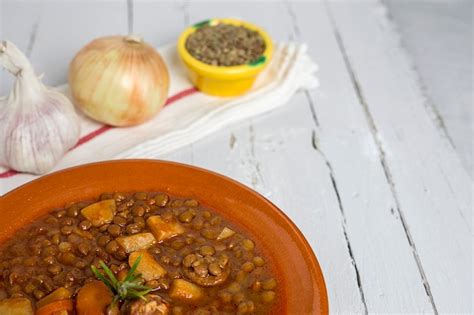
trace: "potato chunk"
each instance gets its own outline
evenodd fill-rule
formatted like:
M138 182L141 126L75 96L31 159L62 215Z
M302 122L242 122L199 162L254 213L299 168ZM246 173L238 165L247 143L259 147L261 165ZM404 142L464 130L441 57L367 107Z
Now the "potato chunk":
M17 315L33 315L33 309L30 301L26 298L11 298L13 299L0 300L0 314Z
M160 278L166 274L166 271L155 259L147 250L140 250L132 253L129 257L129 266L132 267L138 257L142 257L137 267L136 272L141 274L142 278L147 281L156 279Z
M129 253L139 250L146 249L150 247L156 243L155 237L150 233L139 233L134 235L119 237L115 240L119 243L119 245L123 247L126 252Z
M82 209L81 213L85 218L91 222L93 226L100 226L104 224L109 223L113 220L115 213L116 209L116 205L115 200L111 199L103 200L92 204Z
M203 297L203 293L202 288L192 283L182 279L175 279L172 284L169 292L169 296L174 299L176 299L187 302L197 302Z
M151 231L154 235L158 242L163 241L178 235L184 233L184 229L182 225L173 217L169 219L165 220L160 216L152 216L147 219L147 224Z
M235 233L236 232L227 227L224 227L220 234L219 234L217 238L218 242L220 240L226 239L234 235Z
M60 287L54 291L37 302L36 303L36 308L40 308L43 306L53 302L61 300L70 299L72 295L70 291L64 287Z

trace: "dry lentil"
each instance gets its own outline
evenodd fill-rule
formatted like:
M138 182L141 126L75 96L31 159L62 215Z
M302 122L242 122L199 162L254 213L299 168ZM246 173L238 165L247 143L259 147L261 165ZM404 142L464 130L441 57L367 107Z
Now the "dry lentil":
M242 26L221 23L216 25L205 25L189 36L185 43L185 47L193 57L209 65L222 66L233 66L246 64L255 61L261 56L265 49L265 44L261 35L257 32Z

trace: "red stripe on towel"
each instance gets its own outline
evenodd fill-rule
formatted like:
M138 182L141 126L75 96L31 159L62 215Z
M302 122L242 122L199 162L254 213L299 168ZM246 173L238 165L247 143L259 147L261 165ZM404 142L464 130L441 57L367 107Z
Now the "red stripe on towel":
M70 149L73 150L79 146L92 140L93 139L109 130L114 128L113 126L105 125L101 127L80 138L76 145ZM164 106L166 106L193 94L199 91L194 87L192 87L179 92L176 94L168 98ZM7 170L7 171L0 173L0 178L7 178L18 174L18 172L11 170Z

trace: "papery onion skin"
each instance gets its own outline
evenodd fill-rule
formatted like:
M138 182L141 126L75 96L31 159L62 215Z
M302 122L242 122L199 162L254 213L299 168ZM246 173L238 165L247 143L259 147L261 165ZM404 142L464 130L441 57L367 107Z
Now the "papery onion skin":
M154 48L135 37L109 36L96 39L81 49L71 62L69 72L69 82L74 103L88 116L98 121L114 126L129 126L139 124L153 117L163 106L168 96L169 84L169 76L167 68L161 57Z

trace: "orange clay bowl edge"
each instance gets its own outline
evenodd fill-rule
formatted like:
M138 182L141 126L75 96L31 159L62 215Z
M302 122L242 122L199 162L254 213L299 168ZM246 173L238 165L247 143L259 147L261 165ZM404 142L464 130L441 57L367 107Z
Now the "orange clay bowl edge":
M95 198L106 192L162 191L176 197L191 197L197 199L205 206L209 207L240 228L256 241L257 248L262 251L278 281L277 300L270 314L328 314L327 291L319 264L310 246L300 231L284 213L261 195L241 184L224 176L202 169L177 163L153 160L122 160L88 164L63 170L40 178L24 185L0 197L0 243L26 224L56 208L63 207L68 203Z

